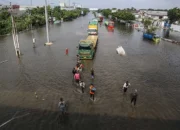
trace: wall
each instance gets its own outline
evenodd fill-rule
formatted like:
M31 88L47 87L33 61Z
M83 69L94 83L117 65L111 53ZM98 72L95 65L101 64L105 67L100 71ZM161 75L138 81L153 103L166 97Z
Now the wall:
M172 24L171 27L172 30L173 28L173 31L177 31L180 32L180 25L176 25Z
M75 10L75 8L62 8L61 6L61 10Z

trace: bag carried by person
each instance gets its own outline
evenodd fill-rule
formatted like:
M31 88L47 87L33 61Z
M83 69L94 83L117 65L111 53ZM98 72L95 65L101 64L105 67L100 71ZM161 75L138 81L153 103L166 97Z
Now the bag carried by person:
M96 90L96 89L94 86L91 90L94 94Z

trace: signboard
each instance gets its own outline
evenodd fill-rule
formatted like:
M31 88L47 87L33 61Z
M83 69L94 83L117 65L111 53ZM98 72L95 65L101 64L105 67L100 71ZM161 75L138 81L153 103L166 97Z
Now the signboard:
M12 5L11 8L7 9L9 10L7 11L13 15L17 16L19 11L20 6L18 5Z
M110 12L114 13L118 11L117 10L113 10Z
M12 5L12 9L19 9L21 7L18 5Z
M81 15L85 14L83 13L85 12L81 11Z

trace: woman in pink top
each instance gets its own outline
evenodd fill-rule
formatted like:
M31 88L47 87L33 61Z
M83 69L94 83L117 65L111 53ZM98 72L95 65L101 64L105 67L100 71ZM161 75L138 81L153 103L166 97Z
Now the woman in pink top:
M77 84L79 84L80 76L79 72L78 74L77 72L74 76L74 78Z

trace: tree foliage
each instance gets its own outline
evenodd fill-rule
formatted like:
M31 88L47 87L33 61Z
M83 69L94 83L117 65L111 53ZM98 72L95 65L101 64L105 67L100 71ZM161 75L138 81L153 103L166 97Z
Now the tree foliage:
M168 12L168 17L170 21L171 24L179 20L180 20L180 8L172 8L174 9L170 9Z
M4 35L9 33L10 31L11 33L11 24L12 26L11 21L10 15L7 11L3 10L2 10L0 14L0 35Z
M143 23L145 28L148 28L152 23L153 22L149 19L143 19L142 22Z
M156 33L154 32L158 29L157 28L152 26L153 22L150 18L148 19L143 19L142 22L143 23L147 33Z
M125 10L117 10L117 12L113 13L112 13L111 9L104 9L102 10L98 10L98 12L100 12L106 17L108 17L110 14L112 17L112 19L117 19L115 18L122 20L128 21L133 20L135 20L135 16L129 11Z
M17 30L18 32L21 31L28 29L30 29L31 23L34 29L35 28L45 25L45 7L38 7L36 8L31 9L33 10L28 10L23 14L21 16L15 17L15 21L17 26ZM49 5L47 8L48 16L50 17L54 17L58 20L61 20L59 19L64 18L64 21L69 21L74 19L80 16L81 16L81 11L83 11L83 16L85 16L89 11L89 10L85 8L81 9L80 8L73 10L67 11L69 10L61 10L58 6L52 9ZM12 26L11 19L9 12L6 10L1 10L0 15L0 35L4 35L10 33L11 33Z

